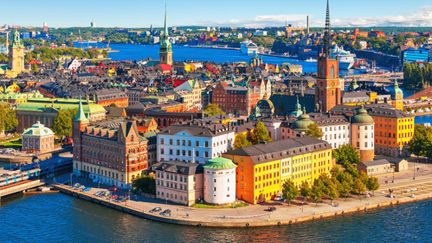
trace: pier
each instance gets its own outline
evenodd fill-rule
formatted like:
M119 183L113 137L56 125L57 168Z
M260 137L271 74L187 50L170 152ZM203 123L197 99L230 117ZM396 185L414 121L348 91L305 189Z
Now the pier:
M26 180L22 181L12 184L1 187L0 188L0 201L2 197L5 197L14 194L24 192L30 189L36 188L45 184L45 183L38 179L34 180Z

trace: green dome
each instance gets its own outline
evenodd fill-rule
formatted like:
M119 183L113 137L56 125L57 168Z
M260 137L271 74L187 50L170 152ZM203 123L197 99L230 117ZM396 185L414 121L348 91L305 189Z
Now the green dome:
M237 167L232 161L232 160L224 158L218 157L219 158L214 158L209 160L203 167L206 169L217 170L222 170L233 169Z
M310 125L315 123L315 122L311 120L309 115L305 113L301 115L300 116L292 125L293 130L306 131Z
M369 115L368 114L367 110L362 107L363 108L359 109L357 115L354 116L352 120L352 123L357 123L370 124L372 123L373 125L374 121L373 118Z

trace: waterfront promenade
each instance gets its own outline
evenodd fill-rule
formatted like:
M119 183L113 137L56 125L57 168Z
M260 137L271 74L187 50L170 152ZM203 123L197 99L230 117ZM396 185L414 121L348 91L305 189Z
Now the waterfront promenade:
M69 186L60 184L54 185L60 191L76 197L128 213L139 217L162 222L182 225L216 227L251 227L285 225L317 220L338 216L348 215L400 204L418 201L432 198L432 177L430 173L419 175L414 181L411 176L402 175L393 183L383 184L372 198L360 197L353 197L345 199L334 200L332 206L329 200L316 204L312 203L302 206L276 202L263 205L250 205L245 207L216 209L212 208L198 208L176 205L160 200L132 196L131 199L121 203L112 202L107 199L97 197L93 195L96 191L107 189L94 188L87 192L78 192ZM160 206L162 210L171 209L171 217L166 217L162 216L157 213L149 213L149 210ZM270 205L276 207L276 210L272 212L265 211ZM393 194L395 198L388 197L389 188L393 190Z

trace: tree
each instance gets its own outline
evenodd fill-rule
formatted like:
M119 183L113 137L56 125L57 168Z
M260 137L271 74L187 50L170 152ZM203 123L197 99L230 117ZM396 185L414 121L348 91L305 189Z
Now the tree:
M11 109L8 103L0 103L0 132L8 131L12 131L15 130L15 129L18 124L18 122L16 118L16 111Z
M410 142L408 146L408 151L413 154L417 156L426 156L430 158L432 147L432 128L428 127L428 128L423 125L419 124L418 123L415 127L413 139Z
M311 189L310 194L311 199L316 203L316 206L321 199L323 194L323 187L318 183L314 183L314 184Z
M299 195L299 191L296 185L290 180L287 180L283 183L282 188L282 194L283 198L287 200L288 202L289 203Z
M375 177L369 177L367 181L366 186L369 191L372 191L373 195L375 193L373 192L379 189L379 183L377 178Z
M337 149L333 150L332 156L336 159L336 163L344 166L344 167L348 164L352 164L357 165L360 161L360 157L359 153L353 146L349 145L342 145Z
M205 115L210 116L214 116L225 115L225 112L221 110L219 106L216 104L210 104L206 107L205 107L204 111Z
M133 180L132 185L133 190L136 191L149 194L155 195L156 193L156 182L155 178L149 175L143 175Z
M71 137L72 135L72 121L74 112L70 110L66 110L62 109L64 110L59 110L59 111L53 122L52 128L55 134L61 137Z
M257 144L265 142L271 142L272 140L270 136L269 137L269 133L263 122L259 121L258 121L255 127L251 133L250 134L250 140L252 143L253 144Z
M367 189L365 185L361 179L360 178L356 178L354 181L353 188L352 188L354 193L358 194L359 195L363 194Z
M324 134L321 129L316 123L313 123L308 126L308 130L306 131L306 135L316 138L322 138Z
M306 198L307 199L310 195L311 190L309 184L307 182L303 182L300 187L300 194L303 198L303 200L304 202Z
M242 133L239 134L235 136L234 144L234 148L236 149L245 147L249 146L253 145L252 144L248 139L246 135Z

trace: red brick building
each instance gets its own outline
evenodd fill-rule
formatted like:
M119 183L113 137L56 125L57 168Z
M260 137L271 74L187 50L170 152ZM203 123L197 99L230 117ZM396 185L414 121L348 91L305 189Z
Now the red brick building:
M100 183L121 188L130 188L132 181L148 169L148 155L147 140L139 135L139 132L135 121L127 121L122 118L107 121L103 121L90 124L83 111L81 102L80 104L77 115L73 122L73 137L74 141L73 156L73 168L74 174L100 182Z
M251 112L256 105L260 99L260 91L258 87L249 87L228 85L227 83L223 82L219 82L213 91L212 96L212 103L218 105L224 112L229 113L249 116Z

